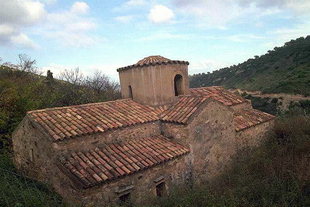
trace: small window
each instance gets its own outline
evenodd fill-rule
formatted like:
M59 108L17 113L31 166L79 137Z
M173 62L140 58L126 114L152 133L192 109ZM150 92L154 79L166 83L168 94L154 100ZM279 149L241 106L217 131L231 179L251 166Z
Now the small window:
M130 206L131 202L130 195L130 193L125 193L127 194L124 194L120 196L119 197L119 204L122 206Z
M174 84L175 96L183 95L184 94L182 86L183 84L183 77L179 74L177 74L174 79Z
M133 94L131 85L128 86L129 94L129 98L133 99L131 98L133 98Z
M157 197L163 197L166 193L166 189L165 182L162 182L156 185L156 193Z

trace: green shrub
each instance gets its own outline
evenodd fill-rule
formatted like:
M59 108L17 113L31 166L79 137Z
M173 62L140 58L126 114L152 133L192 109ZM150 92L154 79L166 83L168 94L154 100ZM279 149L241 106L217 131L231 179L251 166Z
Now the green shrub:
M64 205L60 196L55 193L51 191L43 184L36 181L30 179L24 176L16 171L10 157L10 154L6 152L1 152L0 155L0 206L7 207L60 207Z

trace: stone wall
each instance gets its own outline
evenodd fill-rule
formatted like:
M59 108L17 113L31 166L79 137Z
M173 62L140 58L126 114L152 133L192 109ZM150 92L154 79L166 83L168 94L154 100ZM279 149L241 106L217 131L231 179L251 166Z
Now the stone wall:
M255 126L247 129L241 130L243 131L236 132L236 144L238 148L239 149L243 147L254 147L259 145L263 141L266 136L266 134L270 133L272 128L274 124L274 120L273 120Z
M235 145L234 140L235 136L235 132L233 124L233 110L226 106L214 101L210 101L203 105L187 126L170 123L163 123L161 128L164 135L172 138L179 142L184 144L190 147L191 152L189 156L191 160L191 164L193 171L193 178L196 183L206 180L217 175L224 169L230 158L235 152Z
M41 181L48 181L48 172L54 169L50 167L53 165L54 157L53 149L51 147L52 143L51 139L36 127L33 122L30 121L27 116L26 116L15 131L12 136L14 156L14 162L16 167L20 170L24 172L29 176L33 178L37 179Z
M53 147L55 151L59 151L62 153L67 153L73 151L82 151L86 150L109 143L114 142L128 141L129 140L138 138L154 136L160 134L159 121L154 121L156 122L152 122L141 124L139 124L128 127L111 130L106 132L83 136L65 140L53 143Z
M191 183L191 171L188 167L188 154L176 159L139 172L116 180L108 183L87 189L78 189L75 185L68 177L61 172L58 172L53 183L55 183L54 187L59 194L63 195L64 198L71 203L77 204L79 203L97 206L101 206L116 203L119 201L119 197L127 193L130 193L130 199L135 204L149 203L151 199L156 198L156 185L164 181L165 185L166 193L168 193L176 186L186 185Z

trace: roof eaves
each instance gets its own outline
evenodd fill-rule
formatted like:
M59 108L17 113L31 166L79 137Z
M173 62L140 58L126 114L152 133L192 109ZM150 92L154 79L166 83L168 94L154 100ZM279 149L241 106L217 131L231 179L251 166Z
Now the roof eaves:
M123 67L117 69L117 73L118 72L126 70L133 68L145 67L150 66L160 65L177 64L182 64L189 65L189 62L187 61L171 60L169 61L160 62L156 62L141 64L135 64Z

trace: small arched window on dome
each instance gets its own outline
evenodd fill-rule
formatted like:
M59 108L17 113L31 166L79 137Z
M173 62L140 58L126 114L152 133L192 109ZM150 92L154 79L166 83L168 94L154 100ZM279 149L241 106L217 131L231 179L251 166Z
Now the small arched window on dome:
M174 84L175 96L183 95L184 93L182 85L183 85L183 79L182 75L178 74L174 77Z
M131 85L128 86L129 93L127 94L129 94L129 98L133 99L133 94Z

